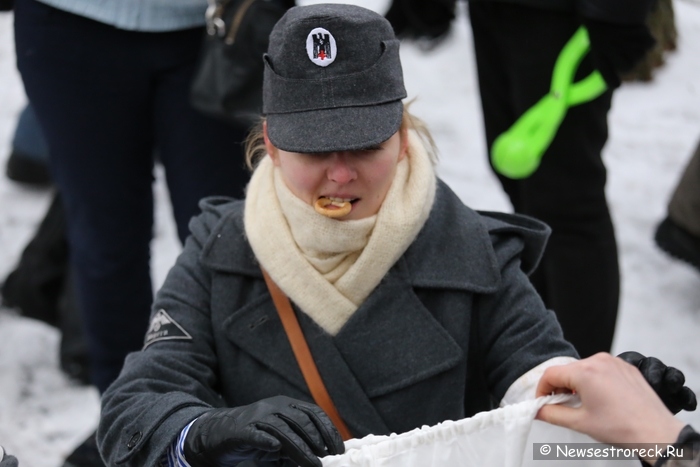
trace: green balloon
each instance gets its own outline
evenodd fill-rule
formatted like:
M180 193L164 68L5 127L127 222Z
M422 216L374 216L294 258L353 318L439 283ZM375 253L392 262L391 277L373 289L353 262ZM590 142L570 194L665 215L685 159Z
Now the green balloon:
M584 27L580 27L564 47L555 64L549 93L542 98L522 115L511 127L494 141L491 150L491 160L496 172L513 179L522 179L531 176L539 166L542 156L551 143L569 107L590 101L601 95L607 88L604 78L597 70L579 82L572 83L577 68L582 58L588 52L590 43L587 31Z

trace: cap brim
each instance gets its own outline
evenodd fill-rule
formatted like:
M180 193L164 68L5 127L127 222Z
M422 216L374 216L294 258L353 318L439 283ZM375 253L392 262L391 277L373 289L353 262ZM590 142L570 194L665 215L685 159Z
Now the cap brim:
M348 107L279 114L270 114L266 116L268 137L275 147L289 152L308 153L361 150L384 142L400 129L403 113L403 104L401 100L383 104L359 107Z

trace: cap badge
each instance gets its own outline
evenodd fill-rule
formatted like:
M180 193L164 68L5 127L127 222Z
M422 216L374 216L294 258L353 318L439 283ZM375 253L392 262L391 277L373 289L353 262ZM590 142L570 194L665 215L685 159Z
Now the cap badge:
M306 44L307 54L312 62L319 66L325 67L329 65L335 60L337 51L335 38L326 29L318 27L312 30L307 37Z

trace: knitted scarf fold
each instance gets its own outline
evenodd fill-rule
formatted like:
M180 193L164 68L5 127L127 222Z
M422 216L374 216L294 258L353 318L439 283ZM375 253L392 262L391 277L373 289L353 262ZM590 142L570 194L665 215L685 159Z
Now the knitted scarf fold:
M394 179L378 214L364 219L343 221L328 218L318 213L309 205L291 193L269 156L264 157L256 169L247 188L244 219L245 231L252 249L261 265L294 303L329 334L336 335L342 327L411 244L427 219L435 198L436 180L433 165L419 137L409 130L409 146L407 156L398 164Z

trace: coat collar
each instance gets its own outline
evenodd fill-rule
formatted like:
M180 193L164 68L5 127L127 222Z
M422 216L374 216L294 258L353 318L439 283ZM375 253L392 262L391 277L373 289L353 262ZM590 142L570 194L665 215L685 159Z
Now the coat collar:
M525 244L522 256L523 268L528 274L536 266L550 230L539 221L523 216L498 213L478 213L465 206L445 183L438 180L436 200L428 220L414 242L404 255L408 270L408 280L414 286L458 289L482 293L493 292L498 288L500 280L500 269L493 245L493 236L505 233L522 237ZM211 221L214 225L203 247L200 259L203 265L218 271L262 278L258 264L245 236L243 221L244 202L240 201L227 202L222 198L204 200L203 209L217 214L218 221Z
M500 270L499 261L494 250L494 237L503 234L520 237L523 243L523 249L521 253L522 269L529 274L536 267L548 238L550 230L545 224L529 217L511 214L474 211L463 204L452 190L442 181L438 180L436 200L426 224L404 255L408 270L408 280L413 286L458 289L483 293L492 292L498 288L500 281ZM200 259L203 265L218 271L262 278L260 267L246 238L243 223L244 202L227 200L222 198L209 198L202 203L203 210L216 213L218 217L203 247ZM435 263L435 258L440 258L440 264Z

